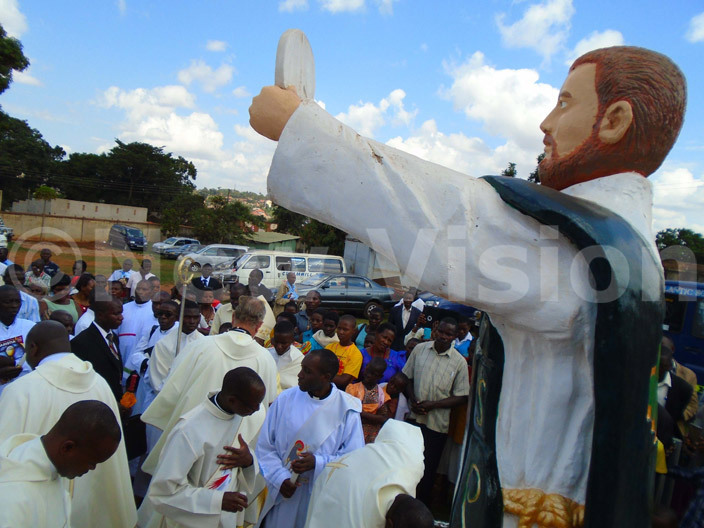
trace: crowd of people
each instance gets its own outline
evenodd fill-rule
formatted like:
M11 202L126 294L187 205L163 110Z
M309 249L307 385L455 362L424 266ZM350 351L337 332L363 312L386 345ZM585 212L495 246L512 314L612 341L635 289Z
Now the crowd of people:
M298 297L294 274L289 274L275 293L262 286L260 270L252 270L247 284L233 283L226 290L207 264L190 283L164 291L147 258L136 269L129 258L109 276L90 274L84 261L76 261L70 274L63 273L46 248L27 272L0 253L0 380L0 460L2 464L30 465L29 455L40 457L47 470L37 481L17 470L0 477L0 488L30 480L38 491L44 482L64 512L53 522L50 512L32 510L33 496L7 495L27 508L12 507L13 525L59 526L68 518L72 526L331 526L433 526L430 508L450 499L445 490L432 487L438 473L455 483L467 402L475 320L442 319L429 329L420 304L409 293L393 308L386 323L382 309L371 309L366 322L359 323L355 316L321 308L317 290ZM102 402L121 426L119 442L108 426L104 437L72 447L81 451L96 445L113 446L94 453L80 453L81 460L91 460L79 474L61 468L55 453L28 447L33 439L45 440L63 422L75 403ZM83 426L94 429L107 418L92 410ZM369 493L377 493L378 502L369 504ZM326 504L341 504L333 512Z

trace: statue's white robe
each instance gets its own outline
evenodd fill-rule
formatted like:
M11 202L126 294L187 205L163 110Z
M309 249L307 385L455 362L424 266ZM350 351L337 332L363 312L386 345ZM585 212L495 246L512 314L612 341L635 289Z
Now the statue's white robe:
M119 423L120 417L114 395L103 378L94 371L91 363L80 360L73 354L67 354L60 359L43 362L32 372L9 385L0 398L0 442L15 434L26 433L42 435L49 431L68 407L76 402L88 399L102 401L112 409ZM85 475L75 479L72 503L71 526L75 528L92 528L97 526L114 527L133 527L136 522L136 511L123 438L112 457Z
M343 456L327 465L316 480L310 501L305 528L384 528L388 509L398 494L415 495L416 487L424 472L423 454L424 450L423 437L418 427L392 419L384 424L374 442ZM345 507L339 507L343 501Z
M292 116L281 135L268 178L269 193L275 203L330 224L346 232L396 262L410 284L487 312L504 342L505 362L496 433L497 459L501 486L512 489L537 488L585 504L594 423L593 354L597 299L589 280L588 252L578 253L574 245L556 230L508 206L488 183L363 137L331 116L312 101L304 101ZM649 180L636 173L620 173L573 185L563 190L564 194L591 201L623 217L649 244L650 258L659 258L652 233L652 189ZM665 280L661 274L642 278L645 283L656 284ZM504 526L516 526L516 519L506 516ZM341 201L339 189L345 189L345 199Z

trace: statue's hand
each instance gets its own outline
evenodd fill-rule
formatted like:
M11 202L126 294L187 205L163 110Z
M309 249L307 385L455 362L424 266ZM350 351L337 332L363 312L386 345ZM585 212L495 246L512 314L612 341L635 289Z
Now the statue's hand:
M250 124L255 131L264 136L277 142L283 130L291 116L302 102L293 86L283 89L277 86L266 86L261 91L259 95L253 98L252 104L249 109L250 119Z

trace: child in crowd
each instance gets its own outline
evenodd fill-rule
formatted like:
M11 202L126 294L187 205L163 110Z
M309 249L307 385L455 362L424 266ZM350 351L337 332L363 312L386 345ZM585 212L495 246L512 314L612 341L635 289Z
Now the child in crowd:
M339 339L336 333L336 329L340 318L336 312L329 310L324 312L322 319L322 325L321 329L314 333L312 337L310 350L322 349L333 343L338 343Z
M453 343L453 346L466 360L469 356L469 350L472 340L472 336L470 333L470 320L466 317L459 320L457 331L457 337Z
M313 335L323 329L323 318L326 310L318 307L309 318L311 328L302 333L302 343L301 352L305 355L312 349Z
M223 334L227 332L232 329L233 325L229 322L226 322L221 324L219 329L218 334Z
M339 320L337 325L336 332L339 342L334 342L324 347L335 353L339 361L339 366L338 375L332 380L340 390L345 390L348 384L358 378L363 359L362 354L356 346L353 341L356 330L356 320L354 316L350 315L343 315ZM327 323L324 319L324 328Z
M387 366L385 359L378 357L374 357L370 362L364 372L361 382L348 385L346 389L347 393L359 399L362 403L362 410L361 417L365 443L372 443L376 437L381 427L387 418L377 416L378 410L385 404L389 397L385 388L379 385L379 383Z
M412 338L407 341L405 346L406 352L406 360L410 359L411 353L412 355L413 350L420 342L421 341L415 338Z
M389 398L377 412L377 416L383 417L386 419L393 418L404 421L409 411L408 403L404 393L410 379L402 372L398 372L391 377L385 388ZM385 419L383 422L379 427L385 423Z

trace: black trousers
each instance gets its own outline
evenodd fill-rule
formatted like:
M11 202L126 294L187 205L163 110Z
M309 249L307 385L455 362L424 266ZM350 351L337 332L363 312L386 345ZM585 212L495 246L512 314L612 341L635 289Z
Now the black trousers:
M440 433L430 429L421 424L416 424L420 427L424 441L425 472L417 487L416 494L417 498L430 508L431 504L431 495L435 476L448 436L446 433Z

